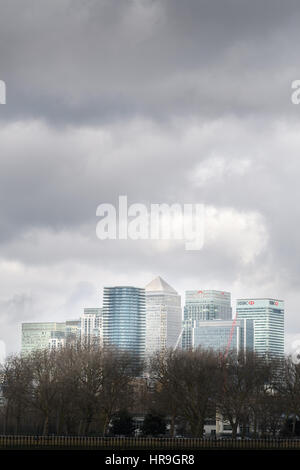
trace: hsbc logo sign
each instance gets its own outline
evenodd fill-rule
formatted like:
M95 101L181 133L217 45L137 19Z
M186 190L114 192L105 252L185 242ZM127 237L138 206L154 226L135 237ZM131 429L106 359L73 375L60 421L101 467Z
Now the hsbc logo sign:
M238 301L238 305L253 305L256 303L252 300L248 301Z
M258 299L258 301L250 300L239 301L238 300L237 305L253 305L260 306L260 300L262 300L264 301L264 299ZM275 306L278 307L280 301L270 300L269 301L269 305ZM264 302L263 306L267 305L265 303L265 302Z

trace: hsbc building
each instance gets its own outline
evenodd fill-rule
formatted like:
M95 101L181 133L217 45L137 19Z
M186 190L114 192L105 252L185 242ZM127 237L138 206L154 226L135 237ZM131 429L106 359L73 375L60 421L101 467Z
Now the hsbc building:
M237 319L249 319L253 320L254 334L254 351L261 355L271 357L282 357L284 354L284 301L278 299L262 298L249 298L245 299L237 299L236 305Z

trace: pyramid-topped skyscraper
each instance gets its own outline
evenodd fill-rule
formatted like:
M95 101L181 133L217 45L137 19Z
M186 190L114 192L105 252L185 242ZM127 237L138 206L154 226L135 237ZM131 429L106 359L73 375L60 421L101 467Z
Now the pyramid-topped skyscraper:
M177 292L163 279L159 276L158 276L149 283L145 288L146 291L150 292L154 292L158 291L163 292L168 292L177 294Z
M146 354L149 358L154 352L165 350L169 348L174 348L181 332L182 324L181 298L176 291L164 280L159 276L154 279L145 287L146 295Z

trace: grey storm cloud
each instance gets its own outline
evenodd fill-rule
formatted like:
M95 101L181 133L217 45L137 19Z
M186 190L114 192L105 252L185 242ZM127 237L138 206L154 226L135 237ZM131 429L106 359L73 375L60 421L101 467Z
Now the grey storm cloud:
M291 113L295 111L290 105L290 83L297 76L298 58L297 44L300 9L299 2L292 0L285 2L270 0L259 1L231 0L220 2L208 0L189 0L185 2L178 0L52 0L29 0L24 7L20 1L4 0L1 5L0 32L1 77L7 82L9 106L3 112L4 119L38 118L42 116L53 124L99 122L136 116L152 117L163 121L173 115L201 114L207 117L230 113Z
M121 283L143 285L159 274L182 293L185 289L201 287L231 290L234 296L268 296L285 298L287 307L287 338L300 333L300 322L298 317L300 270L298 247L299 219L299 107L291 104L291 81L300 78L300 67L298 55L300 7L299 1L275 1L123 0L30 0L26 1L2 0L0 16L0 77L7 85L7 104L0 107L0 325L9 351L17 350L20 342L21 321L72 318L78 317L82 308L100 303L102 285ZM116 204L121 194L128 195L128 203L204 203L206 208L205 241L203 251L185 252L183 243L162 243L151 241L113 240L99 241L96 236L96 207L103 202Z

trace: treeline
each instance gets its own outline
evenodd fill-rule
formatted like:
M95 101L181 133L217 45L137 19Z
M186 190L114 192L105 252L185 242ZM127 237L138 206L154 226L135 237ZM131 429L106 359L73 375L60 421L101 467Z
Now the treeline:
M1 387L4 400L0 408L0 434L32 434L105 435L118 434L133 435L136 426L132 417L144 418L143 435L161 435L167 431L170 436L178 434L199 437L203 436L205 423L219 419L229 422L234 438L240 428L243 435L250 429L254 436L276 436L279 432L295 434L300 415L300 364L294 363L289 356L281 361L262 358L251 352L237 355L231 352L225 357L211 350L169 351L153 356L147 365L137 364L136 357L115 349L104 349L94 345L77 344L57 350L37 351L25 357L15 356L8 358L1 372Z

